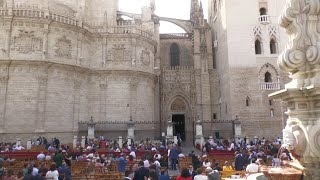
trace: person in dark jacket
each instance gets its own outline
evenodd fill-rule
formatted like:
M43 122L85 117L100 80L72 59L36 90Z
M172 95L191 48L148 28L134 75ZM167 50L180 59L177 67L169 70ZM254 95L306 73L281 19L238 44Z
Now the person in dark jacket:
M244 170L245 163L245 159L242 154L237 151L235 153L236 157L235 155L235 169L236 171L240 171Z
M144 166L144 162L142 161L140 161L138 165L139 165L139 169L135 171L133 180L144 180L148 178L149 178L149 169L145 168Z
M171 162L171 169L173 170L177 170L176 166L178 158L179 158L179 155L180 153L176 146L177 145L173 145L173 148L170 149L170 153L169 155Z
M59 177L59 180L61 179L62 180L62 179L66 180L70 180L71 173L70 169L67 165L65 161L64 160L62 164L58 169L59 174L61 174L64 176Z

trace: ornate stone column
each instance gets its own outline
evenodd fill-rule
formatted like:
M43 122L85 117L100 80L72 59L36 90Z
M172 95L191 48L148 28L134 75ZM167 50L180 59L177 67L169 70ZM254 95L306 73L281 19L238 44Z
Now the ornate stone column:
M128 123L127 124L127 139L129 143L130 141L130 146L131 144L131 140L135 139L134 138L134 125L135 125L132 119L132 117L130 117L130 119Z
M199 144L201 149L202 149L202 148L204 144L203 129L202 123L200 119L198 119L196 123L196 127L195 130L196 128L195 137L195 145Z
M287 120L285 129L283 131L283 137L284 141L283 146L289 150L293 156L298 160L295 162L300 164L305 168L304 173L304 179L318 179L320 176L319 166L320 168L320 65L320 39L318 27L320 20L320 4L319 0L288 0L280 20L280 25L285 28L289 36L289 41L284 52L279 56L278 63L281 68L290 74L291 82L285 85L285 89L274 93L268 96L273 98L280 99L287 104L288 110L286 113L289 117Z
M234 133L234 137L236 140L240 138L242 138L242 131L241 122L238 118L237 116L236 118L233 122Z
M171 117L172 116L169 116L167 122L167 137L166 135L167 143L169 141L173 141L173 123Z
M88 139L94 139L95 137L95 127L96 123L93 121L93 117L92 116L89 123L87 123L88 129Z

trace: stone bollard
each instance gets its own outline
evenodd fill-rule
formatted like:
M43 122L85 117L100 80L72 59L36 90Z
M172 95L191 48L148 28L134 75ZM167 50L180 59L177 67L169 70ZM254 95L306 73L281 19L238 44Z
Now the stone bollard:
M85 136L82 136L81 143L81 147L84 148L85 148Z
M77 148L77 136L74 136L73 141L73 148Z
M16 146L20 145L21 147L21 139L19 138L17 138L16 142Z
M32 142L33 141L29 140L27 142L27 148L25 149L30 150L32 147Z
M119 143L118 141L119 145L119 148L122 148L123 144L122 136L119 136Z
M177 136L174 136L174 144L178 144L178 141Z

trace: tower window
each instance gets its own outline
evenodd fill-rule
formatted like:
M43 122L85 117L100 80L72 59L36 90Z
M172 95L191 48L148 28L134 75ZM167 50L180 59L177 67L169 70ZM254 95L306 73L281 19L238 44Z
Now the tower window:
M272 106L273 105L272 100L269 100L269 105Z
M267 11L266 8L260 8L259 12L260 10L260 16L265 15L267 15Z
M175 43L173 43L170 48L170 65L173 66L180 66L180 53L179 46Z
M274 117L274 109L270 109L270 117Z
M255 42L255 54L262 54L261 42L258 38Z
M271 39L270 42L270 53L272 54L276 54L277 53L276 42L274 39Z
M246 97L246 106L249 106L250 105L250 101L249 97Z
M217 113L213 113L213 119L217 119L216 114Z
M270 72L266 72L265 75L264 81L267 83L268 82L272 82L272 77Z

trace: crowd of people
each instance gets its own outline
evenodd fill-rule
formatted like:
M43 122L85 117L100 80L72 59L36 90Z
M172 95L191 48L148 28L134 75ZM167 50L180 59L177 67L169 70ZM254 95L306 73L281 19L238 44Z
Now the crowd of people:
M37 161L32 161L25 164L23 169L16 175L17 179L43 179L46 177L53 177L54 180L59 179L59 174L63 174L66 180L70 179L71 175L70 167L72 166L72 161L87 162L91 162L96 167L104 167L108 169L113 163L117 163L117 170L125 175L125 179L138 180L143 180L147 179L154 180L166 180L170 179L166 169L176 170L179 159L189 155L193 161L189 166L181 171L181 175L177 177L177 180L192 179L198 180L207 179L220 179L220 171L241 171L245 170L249 173L258 172L261 165L265 164L268 159L272 159L272 166L280 166L280 159L286 158L290 159L289 153L284 151L281 155L279 160L278 154L279 148L279 139L273 142L268 141L264 138L260 139L256 138L248 143L246 139L240 140L228 139L209 139L205 142L202 155L195 155L193 151L188 154L183 154L181 147L171 142L167 144L161 141L157 143L153 143L148 139L135 143L129 144L125 141L121 146L117 141L111 140L107 140L101 136L94 139L86 141L86 148L79 147L76 151L66 145L61 145L58 139L54 138L49 142L43 137L39 137L34 144L36 146L44 146L47 153L41 152L37 155ZM226 161L223 166L213 160L212 162L207 158L210 154L210 151L221 150L235 153L234 161L230 162ZM0 157L0 174L5 175L4 177L9 180L14 179L12 171L8 169L4 171L3 162L7 161L14 162L14 160L7 157ZM0 146L1 152L14 151L19 151L24 149L17 150L17 145L7 143L7 144L2 143ZM48 170L45 165L46 161L53 162ZM137 157L138 152L144 152L141 157ZM126 168L129 164L130 168Z

